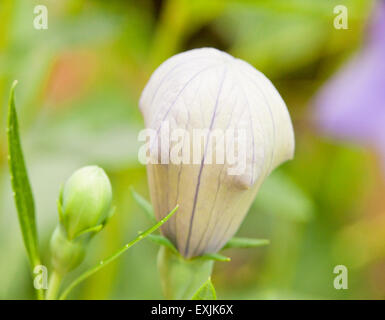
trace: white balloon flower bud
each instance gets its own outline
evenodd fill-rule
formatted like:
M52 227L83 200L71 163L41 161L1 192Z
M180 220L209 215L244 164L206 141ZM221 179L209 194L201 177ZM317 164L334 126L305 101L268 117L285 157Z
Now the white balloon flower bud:
M162 231L176 246L181 254L187 258L217 252L235 234L253 201L261 184L273 169L283 162L292 158L294 153L294 133L290 117L286 105L273 85L264 75L249 64L226 53L212 48L201 48L177 54L166 61L154 72L142 93L140 100L140 109L144 117L146 127L150 132L150 141L146 145L148 149L142 156L146 156L150 193L157 219L163 218L177 203L180 207L177 214L163 227Z

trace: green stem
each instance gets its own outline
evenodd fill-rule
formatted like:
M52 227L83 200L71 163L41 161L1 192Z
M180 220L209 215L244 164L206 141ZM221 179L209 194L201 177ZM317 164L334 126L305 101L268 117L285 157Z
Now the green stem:
M57 272L54 270L51 276L49 283L47 295L47 300L54 300L57 298L58 292L59 291L62 279L62 275Z
M59 298L61 300L65 300L68 295L73 288L86 279L110 263L116 259L132 246L146 237L150 234L155 231L163 225L178 209L180 205L177 205L166 217L161 220L155 225L143 232L139 234L140 235L113 254L107 258L101 261L93 267L87 271L82 274L71 283L64 291Z
M36 296L37 300L44 300L45 298L45 296L44 289L40 288L39 289L35 287ZM34 277L37 275L34 272L35 268L40 265L41 265L41 262L36 260L33 266L35 267L31 268L31 276Z
M44 293L43 289L36 289L37 300L43 300L45 299L44 294Z

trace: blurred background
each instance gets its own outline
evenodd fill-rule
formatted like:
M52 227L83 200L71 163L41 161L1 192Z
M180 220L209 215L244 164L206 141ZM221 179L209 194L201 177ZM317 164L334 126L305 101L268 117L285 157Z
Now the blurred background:
M88 164L98 164L106 170L112 181L117 212L105 230L93 240L86 261L68 277L67 281L129 241L141 230L150 226L145 216L130 194L130 186L149 199L145 167L137 161L137 134L144 124L138 108L139 95L150 75L161 62L179 52L203 46L216 47L249 62L271 79L287 104L293 121L296 137L296 154L294 160L283 165L266 180L237 236L271 239L271 245L262 248L231 250L223 253L232 257L229 263L216 263L213 278L219 299L385 299L385 5L383 1L355 0L283 0L259 1L213 0L67 1L0 0L0 299L29 299L34 297L25 253L12 197L8 172L5 121L10 85L14 79L19 80L16 98L24 150L35 198L41 249L46 253L50 236L58 220L56 202L60 186L75 169ZM163 299L156 264L157 245L143 240L131 249L120 259L90 278L74 291L70 298L89 299ZM48 30L36 30L33 25L34 7L40 3L48 7ZM335 290L333 268L341 264L348 268L348 290ZM333 11L336 5L346 5L348 16L348 29L335 29L333 20L339 15ZM44 260L48 264L49 256L45 253Z

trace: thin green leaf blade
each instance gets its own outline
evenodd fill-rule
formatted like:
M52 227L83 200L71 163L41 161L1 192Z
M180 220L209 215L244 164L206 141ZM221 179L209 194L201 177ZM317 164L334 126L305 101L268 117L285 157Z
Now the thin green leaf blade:
M197 259L214 260L214 261L227 262L231 261L231 258L220 254L218 253L208 253L206 254L205 254L196 258Z
M156 219L154 213L153 208L150 202L148 201L138 193L135 190L131 185L130 189L131 193L132 193L133 197L138 204L144 211L149 219L152 223L156 223Z
M224 245L223 249L234 248L251 248L263 246L267 245L271 242L267 239L261 239L245 238L241 238L233 237L233 238L229 240L225 246Z
M193 294L192 300L216 300L217 298L215 289L211 281L211 278L209 278L197 291L194 295Z
M175 254L179 255L179 253L172 242L167 238L161 235L157 235L152 234L148 235L148 239L157 244L160 245L164 246L168 248Z
M120 256L127 250L135 244L145 238L152 233L161 227L166 221L170 219L173 214L178 210L179 206L178 204L167 216L158 222L153 226L145 231L141 233L133 240L105 259L101 261L93 267L87 271L83 273L72 282L69 285L62 294L59 299L62 300L66 299L71 290L86 279L101 269L116 259Z
M8 115L7 133L9 158L9 166L13 193L24 243L30 263L32 268L40 263L37 232L35 218L35 209L32 191L29 181L22 150L19 133L17 115L15 106L14 91L17 81L14 81L10 93Z

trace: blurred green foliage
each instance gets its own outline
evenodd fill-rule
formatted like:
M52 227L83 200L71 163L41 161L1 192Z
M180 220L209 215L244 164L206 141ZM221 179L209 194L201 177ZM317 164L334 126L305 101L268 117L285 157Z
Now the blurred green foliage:
M217 47L249 62L268 76L278 88L287 104L293 120L297 143L295 159L285 164L267 179L239 232L239 236L270 239L271 245L254 249L232 249L225 253L233 258L230 263L217 262L212 279L219 298L255 299L294 298L312 299L385 298L385 279L383 275L385 260L385 203L382 197L385 187L375 156L368 150L326 139L319 134L311 122L311 98L320 86L365 40L364 32L373 2L365 0L249 0L195 0L93 1L1 0L0 5L0 272L0 299L27 299L33 297L28 268L11 193L6 156L5 121L9 88L14 79L20 80L16 98L25 155L36 202L39 235L42 252L47 252L48 240L57 222L56 201L61 183L78 167L95 163L105 168L112 181L117 212L107 227L94 242L84 265L72 274L76 276L100 259L107 256L148 226L148 222L133 199L130 186L148 198L145 168L137 161L137 132L144 126L137 104L141 90L155 68L172 54L196 47L209 46ZM156 263L157 246L148 241L134 246L120 259L89 279L75 291L72 297L88 299L155 299L162 298ZM333 29L333 8L338 4L346 5L349 11L349 30ZM48 30L36 30L33 26L33 7L38 4L46 4L49 13ZM333 289L334 265L345 264L349 270L349 290Z

